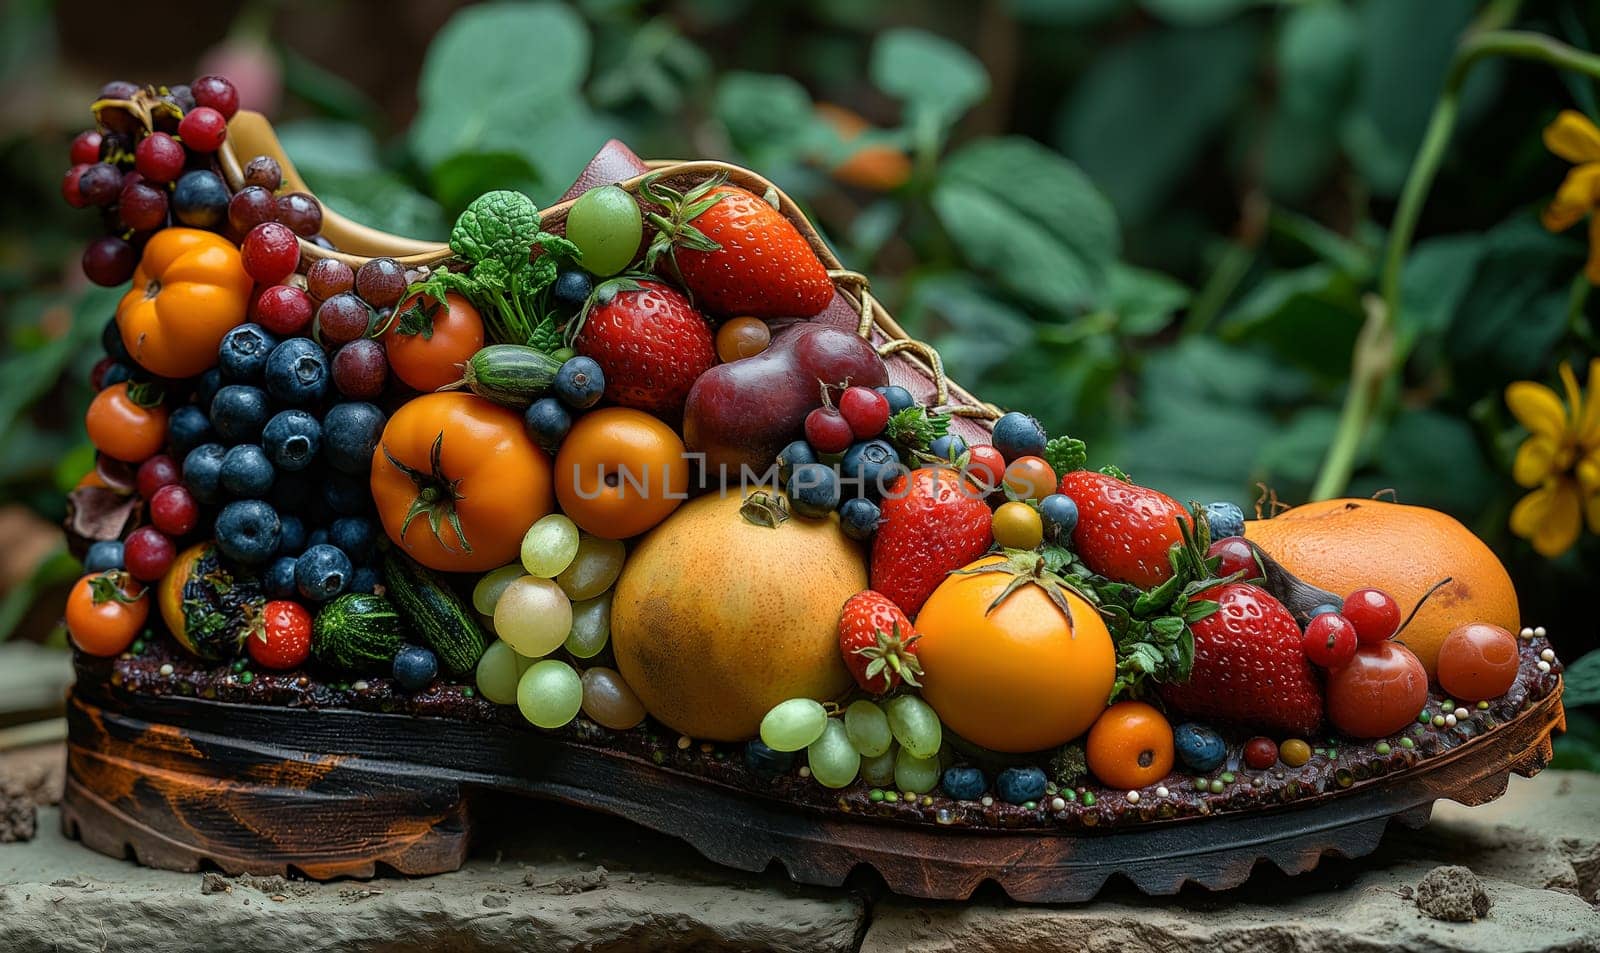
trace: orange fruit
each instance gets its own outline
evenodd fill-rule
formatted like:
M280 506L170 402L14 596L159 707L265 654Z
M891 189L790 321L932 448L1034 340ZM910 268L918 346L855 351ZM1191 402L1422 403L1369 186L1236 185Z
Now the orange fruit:
M831 170L832 176L841 183L872 191L887 192L898 188L910 178L911 160L904 151L889 145L872 145L857 149ZM870 130L872 126L864 117L848 108L824 102L814 105L815 116L834 129L841 141L847 144Z
M1160 711L1147 703L1136 701L1121 701L1105 710L1090 729L1086 743L1086 756L1089 770L1107 786L1119 789L1137 789L1154 783L1171 773L1174 761L1174 735L1170 724Z
M924 670L922 695L952 731L978 745L1002 752L1032 752L1060 745L1084 733L1103 712L1115 677L1116 660L1112 640L1096 609L1072 591L1060 590L1070 610L1070 621L1040 584L1024 583L990 612L989 608L1014 577L1009 571L948 575L923 606L916 619L918 656ZM1006 562L1002 556L988 556L969 564L968 569Z
M1435 677L1440 644L1462 623L1484 621L1515 631L1521 626L1517 597L1509 575L1489 547L1452 516L1427 508L1367 499L1337 499L1302 505L1266 520L1246 521L1246 536L1302 580L1343 597L1362 587L1375 587L1393 595L1406 615L1428 590L1448 576L1450 581L1433 594L1398 638L1418 656L1430 678Z
M611 407L588 412L577 420L562 443L555 462L556 493L561 509L584 531L606 539L623 539L643 533L660 523L682 503L687 495L689 476L684 444L671 427L646 412L629 408Z
M707 494L685 504L652 531L630 553L615 588L611 620L611 644L617 669L646 711L672 729L696 739L738 742L755 736L762 718L777 703L791 698L836 699L854 684L839 651L837 628L842 605L868 585L866 563L859 547L841 533L836 514L823 519L777 518L770 509L747 509L739 495Z
M1505 694L1515 681L1520 666L1520 655L1516 636L1500 626L1481 623L1469 623L1454 630L1442 643L1437 660L1439 682L1442 689L1454 698L1470 702L1497 698Z

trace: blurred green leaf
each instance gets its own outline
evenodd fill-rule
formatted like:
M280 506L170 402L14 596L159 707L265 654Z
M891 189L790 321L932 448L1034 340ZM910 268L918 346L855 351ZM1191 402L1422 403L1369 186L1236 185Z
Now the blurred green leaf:
M1188 305L1192 294L1183 284L1161 273L1115 262L1109 272L1107 299L1109 307L1117 316L1117 329L1122 335L1137 336L1153 334L1169 325L1177 312Z
M970 265L995 276L999 283L1018 296L1062 315L1097 307L1108 282L1108 271L1120 248L1120 229L1110 204L1078 167L1029 139L1010 137L975 141L954 153L945 163L931 201L945 229Z
M1574 708L1591 705L1600 705L1600 649L1589 653L1566 666L1563 676L1564 687L1563 702L1569 707Z
M1268 346L1284 360L1329 377L1342 377L1347 369L1355 338L1365 317L1360 306L1360 287L1342 270L1324 262L1297 269L1271 273L1250 290L1223 319L1219 333L1230 341L1247 341Z
M451 218L459 214L474 200L488 191L499 189L519 191L532 197L539 194L541 182L538 173L524 157L513 153L488 152L484 153L465 153L446 159L432 169L429 177L432 193Z
M0 644L8 640L42 591L75 579L82 571L81 563L67 552L63 546L39 561L35 566L31 574L8 591L0 601Z
M987 94L989 87L988 75L981 63L964 48L941 37L916 28L896 28L883 32L873 45L869 67L872 84L907 105L906 125L916 131L934 127L938 135Z
M1256 69L1258 30L1245 20L1202 29L1149 31L1096 57L1066 103L1058 122L1057 142L1110 197L1123 218L1142 222L1152 215L1227 118L1243 100Z
M711 72L710 59L704 51L680 34L669 18L659 17L648 21L632 32L621 49L604 51L597 61L602 65L588 88L596 104L605 108L616 108L641 99L657 112L671 114L681 109L690 87L702 82Z
M1282 498L1291 500L1304 498L1314 480L1337 428L1339 413L1332 408L1312 406L1298 412L1286 423L1279 426L1262 449L1256 461L1256 470L1251 476L1265 483L1279 493Z
M382 167L376 140L370 131L357 124L334 120L308 119L277 124L275 128L285 152L302 172L308 169L320 171L354 173L377 171Z
M1360 46L1359 27L1355 16L1349 8L1335 0L1319 0L1293 8L1285 17L1276 43L1275 60L1280 78L1279 96L1284 108L1294 117L1327 123L1342 113L1354 91Z
M1442 333L1449 325L1473 280L1486 248L1484 237L1477 235L1454 235L1428 239L1416 244L1405 264L1401 284L1401 304L1396 322L1404 341Z
M1081 26L1105 19L1130 7L1133 0L1012 0L1010 5L1016 17L1024 22L1044 24Z
M1250 7L1264 4L1269 0L1141 0L1141 6L1149 12L1171 23L1182 26L1191 26L1211 24L1227 19Z
M439 204L418 192L397 176L387 172L321 171L305 170L305 177L319 199L331 208L356 221L376 229L415 238L443 240L447 236L449 225Z
M1382 430L1371 452L1371 471L1362 473L1352 484L1350 496L1367 496L1385 489L1394 489L1402 502L1470 514L1494 494L1497 478L1490 470L1471 424L1462 417L1431 409L1404 409Z
M283 64L283 83L289 92L311 104L324 114L330 117L375 126L381 119L381 109L361 88L303 55L290 46L282 45L277 50Z
M0 445L7 446L9 462L18 463L31 456L18 443L15 431L19 418L55 385L74 358L95 345L106 321L113 313L125 289L88 286L73 305L71 321L67 333L45 340L36 347L8 347L4 359L0 361ZM55 299L43 299L38 302L41 311ZM34 464L42 464L51 457L41 456Z
M812 99L803 86L789 76L733 71L724 75L718 84L713 103L713 112L726 129L733 145L760 167L773 160L790 161L811 146L817 138L817 122L814 117Z
M1482 257L1446 331L1447 352L1464 366L1458 370L1495 382L1542 375L1550 370L1550 351L1566 330L1569 286L1583 259L1583 244L1572 237L1547 233L1532 216L1519 216L1487 232Z

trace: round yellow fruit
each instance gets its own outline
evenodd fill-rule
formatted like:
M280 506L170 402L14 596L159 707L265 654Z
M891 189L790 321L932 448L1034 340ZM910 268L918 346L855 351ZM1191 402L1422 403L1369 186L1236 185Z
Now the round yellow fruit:
M710 495L687 502L647 535L629 556L616 587L611 620L611 641L619 672L648 712L671 729L700 740L737 741L755 737L762 717L776 703L801 696L827 701L841 695L853 684L838 649L837 626L842 605L869 584L863 553L841 531L834 515L822 520L777 517L757 499Z

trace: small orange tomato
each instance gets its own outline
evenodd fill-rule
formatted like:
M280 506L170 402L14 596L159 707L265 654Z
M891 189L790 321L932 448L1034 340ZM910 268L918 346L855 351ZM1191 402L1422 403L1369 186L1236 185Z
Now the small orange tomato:
M1012 461L1006 468L1004 476L1005 489L1014 497L1021 500L1040 500L1056 491L1057 478L1053 470L1045 460L1036 456L1023 456Z
M245 320L254 282L243 268L239 247L223 236L198 229L173 227L160 230L148 241L132 280L132 288L120 300L115 317L125 347L137 363L158 376L173 378L195 377L217 364L219 344L228 331Z
M1090 730L1086 742L1086 756L1089 770L1106 785L1113 788L1131 790L1148 786L1167 776L1174 764L1174 736L1171 726L1162 713L1147 703L1136 701L1121 701L1107 708Z
M394 318L382 337L390 364L397 376L410 387L423 392L434 391L462 380L462 365L483 347L485 338L483 322L478 311L465 297L452 292L446 294L443 305L431 296L413 295L396 306Z
M578 419L562 443L555 462L556 495L562 509L583 531L606 539L624 539L645 532L669 516L687 497L688 471L684 444L673 429L656 417L641 411L618 406L591 411Z
M770 345L771 333L765 321L752 317L736 317L723 324L716 334L715 343L718 356L723 363L729 363L761 353Z
M65 621L73 642L82 651L88 654L105 657L114 656L126 650L144 625L149 613L149 601L142 586L124 571L114 570L108 572L86 575L75 584L66 601Z
M992 519L992 533L995 540L1002 547L1020 549L1033 549L1039 546L1043 538L1043 525L1039 513L1026 503L1012 501L1003 504L995 510Z
M99 392L91 402L85 418L86 429L91 443L101 452L116 459L137 464L160 452L166 440L168 413L147 385L130 388L129 382L120 382Z
M1517 638L1504 628L1490 623L1474 622L1457 627L1440 644L1437 662L1437 677L1442 688L1454 698L1473 702L1495 698L1505 694L1515 681L1520 662Z

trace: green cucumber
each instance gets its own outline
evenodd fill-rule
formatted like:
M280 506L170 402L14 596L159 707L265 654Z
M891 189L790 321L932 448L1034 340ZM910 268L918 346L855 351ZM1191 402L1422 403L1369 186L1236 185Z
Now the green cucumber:
M318 611L313 624L312 650L319 661L337 668L352 671L368 670L390 665L404 642L400 615L391 601L383 596L367 593L349 593L336 598Z
M433 649L447 670L457 674L473 670L490 641L471 609L441 577L390 547L385 547L382 568L387 594L394 600L411 629Z
M463 366L463 383L471 392L496 403L517 409L526 408L552 386L561 362L534 347L512 344L495 344L479 349Z

